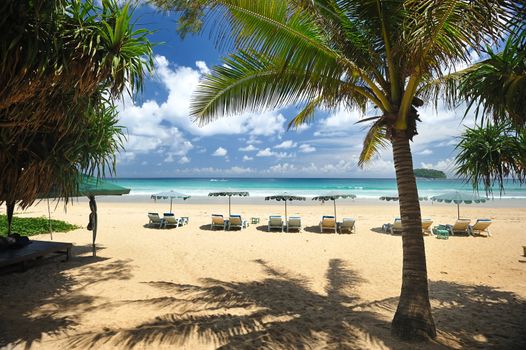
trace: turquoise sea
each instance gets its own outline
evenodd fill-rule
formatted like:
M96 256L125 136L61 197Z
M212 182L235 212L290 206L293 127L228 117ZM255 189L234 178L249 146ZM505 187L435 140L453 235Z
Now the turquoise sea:
M209 192L225 190L239 190L248 191L251 197L262 197L282 192L288 192L305 196L313 196L332 191L344 192L355 194L359 198L376 198L383 195L393 195L397 193L395 180L380 178L351 178L347 179L335 178L120 178L112 180L118 184L131 189L130 195L149 195L163 191L172 190L194 196L207 196ZM453 190L458 190L471 192L471 186L463 181L455 179L436 180L418 179L419 195L424 196L430 196ZM506 187L506 192L502 195L502 199L526 199L526 186L522 186L509 182ZM495 199L499 197L499 192L497 188L494 192Z

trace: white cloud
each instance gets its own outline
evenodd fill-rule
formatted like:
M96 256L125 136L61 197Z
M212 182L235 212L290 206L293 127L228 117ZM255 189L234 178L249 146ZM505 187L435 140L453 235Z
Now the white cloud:
M209 74L210 72L210 70L204 61L196 61L196 63L195 63L200 72L200 73L205 74Z
M419 155L429 155L433 154L433 151L430 149L427 148L419 152L416 153Z
M422 168L430 169L434 169L443 171L450 175L454 174L455 170L455 159L453 158L445 158L447 159L440 160L435 163L428 163L422 162L421 165Z
M186 164L190 162L190 159L188 157L184 156L180 158L178 162L181 164Z
M247 145L249 146L239 148L238 150L244 152L256 151L259 149L257 148L251 144Z
M227 155L228 151L222 147L218 147L212 154L212 156L219 156L223 157Z
M287 149L292 148L297 146L297 143L291 140L287 140L275 146L273 147L275 148L280 149Z
M158 123L163 122L196 136L247 134L253 136L269 136L285 132L284 124L287 119L278 111L270 111L259 113L244 113L240 115L222 117L200 127L190 115L190 102L203 74L210 71L204 61L196 61L196 68L172 65L166 57L157 55L155 59L155 76L169 94L163 103L149 100L140 105L135 105L128 99L122 109L122 113L127 113L129 109L135 109L134 118L127 122L150 126L151 122Z
M316 148L308 144L301 144L299 147L299 151L303 153L308 153L315 152L316 150Z
M258 157L269 157L275 155L275 154L270 148L266 148L264 149L259 151L256 155Z
M250 157L246 155L243 156L243 161L250 161L254 159L253 157Z

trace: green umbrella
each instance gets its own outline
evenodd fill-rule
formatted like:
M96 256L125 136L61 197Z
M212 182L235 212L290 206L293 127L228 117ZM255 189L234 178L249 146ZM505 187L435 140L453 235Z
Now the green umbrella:
M336 217L337 219L336 212L336 199L355 199L357 195L346 193L330 192L313 198L312 199L312 200L316 200L324 202L327 201L331 200L333 201L335 222L337 222ZM336 231L336 226L335 228L335 233Z
M302 196L298 196L285 192L282 193L265 197L265 200L269 200L284 201L285 203L285 222L287 222L287 201L291 201L295 200L304 201L306 198Z
M96 244L95 244L97 233L97 206L95 196L108 195L121 195L130 193L130 189L126 188L104 180L82 174L80 180L79 186L73 195L74 197L87 196L89 199L89 204L91 211L88 224L87 229L92 231L92 251L94 257L96 254ZM52 191L49 193L44 195L40 195L39 198L54 198L59 197L56 191Z
M170 213L172 213L172 207L173 199L181 199L185 200L191 197L191 196L177 192L173 191L169 191L165 192L161 192L156 194L154 194L150 197L155 200L160 199L170 199Z
M457 211L458 217L460 220L460 211L459 207L461 203L469 204L474 203L484 203L487 199L479 196L473 193L469 192L451 191L453 192L449 192L429 198L433 201L449 203L453 202L453 203L457 204Z
M244 197L249 196L249 193L244 191L223 191L221 192L212 192L207 195L210 196L228 196L229 200L229 217L231 214L231 197L234 196L239 196Z

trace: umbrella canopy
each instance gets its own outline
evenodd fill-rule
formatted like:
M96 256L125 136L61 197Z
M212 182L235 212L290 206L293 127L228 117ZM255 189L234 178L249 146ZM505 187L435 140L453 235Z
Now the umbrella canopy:
M391 201L397 201L399 200L399 196L397 195L386 195L388 196L383 196L379 197L380 200ZM419 197L419 201L423 201L428 200L428 197Z
M336 200L339 199L355 199L357 195L346 193L331 192L312 198L312 200L316 200L324 202L329 200L333 200L334 211L335 223L337 217L336 212L337 214L336 207ZM336 231L336 226L335 228L335 233Z
M212 192L207 195L210 196L228 196L229 200L229 217L231 214L231 197L233 196L237 196L244 197L249 196L249 192L241 191L222 191L220 192Z
M470 192L452 191L450 192L444 193L436 196L432 196L430 199L433 201L449 203L453 202L453 203L457 204L457 210L458 218L460 218L460 212L459 207L461 203L469 204L474 203L484 203L487 199Z
M80 182L76 191L73 195L74 197L87 196L89 199L89 203L91 211L87 228L92 231L92 252L94 257L96 254L96 245L95 245L97 233L97 221L98 217L97 212L97 204L96 206L95 196L110 195L121 195L130 193L130 189L115 184L107 181L83 174L80 174ZM55 198L59 197L57 192L53 190L46 194L39 195L39 198Z
M173 191L165 191L167 192L162 192L151 195L151 198L155 200L160 199L170 199L170 213L172 213L172 209L173 199L181 199L185 200L191 197L191 196L177 192Z
M303 196L299 196L295 195L285 192L282 193L265 197L265 200L269 200L284 201L285 205L285 221L287 221L287 201L295 201L293 200L303 201L307 199Z

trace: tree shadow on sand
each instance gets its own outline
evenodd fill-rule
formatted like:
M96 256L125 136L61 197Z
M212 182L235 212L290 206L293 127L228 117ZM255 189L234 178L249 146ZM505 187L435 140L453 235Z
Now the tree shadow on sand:
M119 302L115 307L132 304L136 307L154 307L170 311L130 328L108 328L71 337L69 345L85 348L98 348L111 345L126 348L163 346L186 347L196 341L222 349L361 349L386 347L394 349L436 349L459 348L520 349L525 341L521 326L525 315L525 302L509 292L498 291L490 287L467 286L441 281L431 283L435 317L439 330L439 338L433 342L421 344L403 343L390 336L390 320L396 308L398 298L394 297L371 302L360 300L355 288L364 281L341 260L332 259L326 273L327 284L323 295L310 290L308 279L272 267L264 260L255 260L268 276L261 281L229 282L209 278L201 280L202 285L181 284L165 281L144 282L152 287L168 294L164 297Z
M94 298L81 292L79 286L95 283L112 279L129 279L131 275L131 268L128 261L118 260L107 262L108 258L87 256L72 257L68 262L50 261L21 273L0 276L0 292L2 299L0 307L0 348L9 346L29 348L40 341L44 335L59 334L77 325L81 314L93 304ZM77 251L91 250L91 245L78 247ZM74 269L76 277L67 272Z
M354 290L363 280L353 271L345 267L342 260L332 259L326 274L327 281L326 295L319 294L309 289L309 282L303 277L278 270L261 260L256 261L268 275L263 281L229 282L212 279L202 279L202 286L180 284L163 281L146 282L151 286L166 292L170 296L148 300L136 300L128 302L145 306L170 307L176 312L166 313L130 329L110 329L71 337L70 346L97 348L109 344L122 347L168 345L184 347L193 338L221 349L259 348L270 349L302 349L322 347L344 349L361 349L380 344L390 344L389 322L376 313L367 309L360 301ZM363 332L369 333L364 337Z

